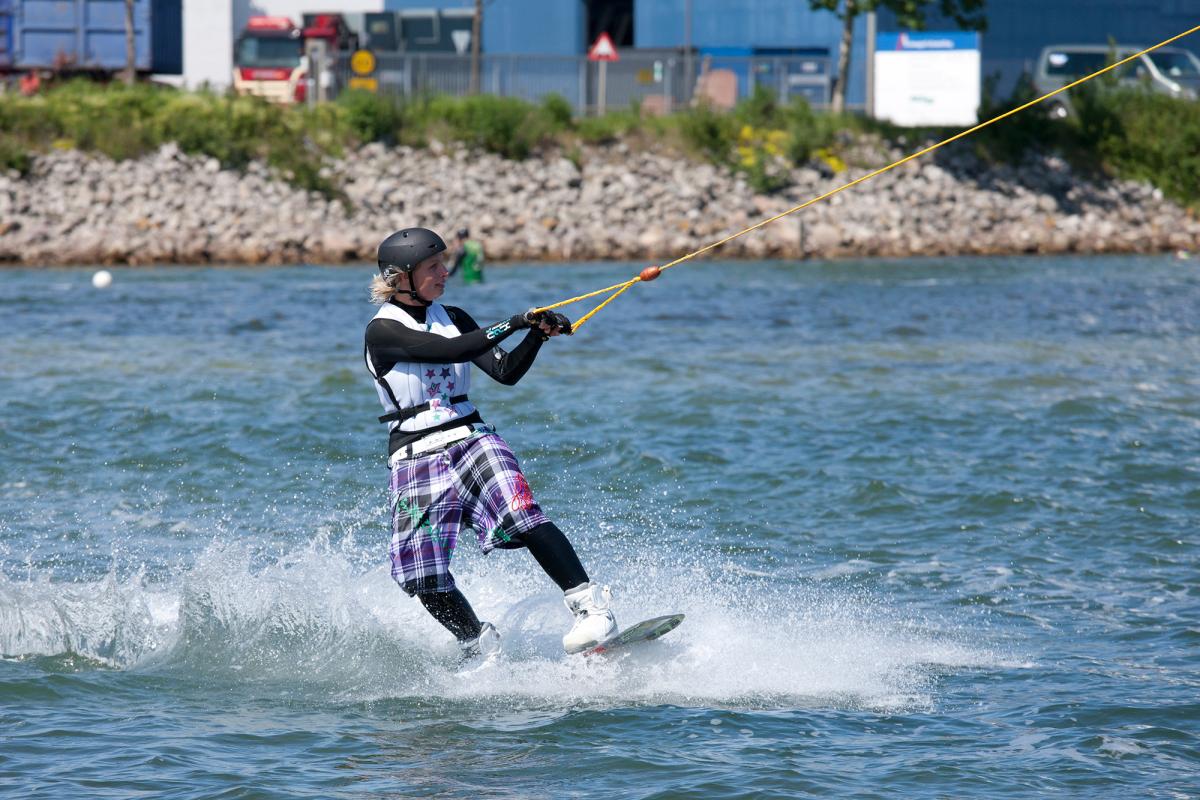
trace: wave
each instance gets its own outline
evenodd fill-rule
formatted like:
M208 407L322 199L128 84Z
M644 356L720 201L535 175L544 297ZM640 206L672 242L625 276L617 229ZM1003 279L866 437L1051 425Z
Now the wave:
M570 622L560 595L529 557L519 552L465 553L454 573L481 617L496 624L505 638L500 658L463 671L456 666L457 649L449 635L393 583L385 565L362 572L362 554L346 554L322 540L265 564L249 544L214 541L187 567L166 580L151 583L141 575L76 583L0 578L0 654L7 658L78 655L111 669L178 676L191 681L286 687L339 702L367 702L414 696L469 702L503 699L524 703L672 704L741 707L825 706L887 708L928 706L935 677L949 670L994 666L1004 662L991 649L969 642L970 635L904 616L867 592L818 581L779 580L710 555L700 558L668 553L618 552L612 579L617 617L624 626L661 613L685 612L685 624L665 638L615 657L586 659L562 654L560 638Z

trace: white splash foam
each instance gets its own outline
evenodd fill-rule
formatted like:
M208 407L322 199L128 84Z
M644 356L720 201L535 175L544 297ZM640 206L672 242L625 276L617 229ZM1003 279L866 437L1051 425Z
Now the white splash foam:
M685 624L661 640L613 657L587 659L562 654L560 638L570 622L559 593L525 552L468 553L454 568L460 584L481 617L498 625L504 637L504 652L497 661L461 673L454 662L457 650L449 635L391 581L385 564L364 573L354 567L362 553L349 558L320 542L259 568L249 546L216 541L172 581L148 586L140 578L73 584L0 580L0 651L7 656L81 654L117 668L180 673L201 678L286 686L339 701L365 701L414 696L458 701L528 705L666 703L737 707L858 706L877 708L928 706L935 676L948 670L1001 664L992 653L908 619L871 596L827 585L827 579L786 586L675 555L635 570L614 570L615 610L623 626L664 613L686 613ZM614 560L646 563L646 553L627 553Z

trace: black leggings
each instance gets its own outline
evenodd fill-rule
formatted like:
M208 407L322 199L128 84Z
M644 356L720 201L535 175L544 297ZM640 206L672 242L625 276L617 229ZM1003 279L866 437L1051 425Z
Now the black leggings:
M571 544L563 532L552 522L546 522L524 533L517 534L512 539L525 545L546 573L564 592L590 580Z
M460 643L479 637L482 628L481 624L466 598L456 587L451 591L418 594L418 598L429 613L453 634Z
M588 576L565 534L553 522L546 522L524 533L520 533L512 537L512 541L525 545L543 570L564 592L589 581ZM420 601L433 617L453 634L461 642L470 640L480 636L481 623L465 597L457 588L451 591L418 594Z

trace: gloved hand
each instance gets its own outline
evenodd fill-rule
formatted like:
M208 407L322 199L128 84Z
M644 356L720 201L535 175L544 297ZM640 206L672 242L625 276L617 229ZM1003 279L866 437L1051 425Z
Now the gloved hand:
M537 311L531 309L522 316L522 324L518 327L531 327L539 329L545 338L561 334L571 335L573 333L571 321L565 315L552 311Z
M543 314L539 327L544 336L548 337L562 334L571 335L573 333L571 321L564 315L552 311L548 311Z
M523 314L513 317L514 326L520 328L527 328L536 327L542 320L545 316L546 312L536 310L533 307ZM516 324L519 316L520 323Z

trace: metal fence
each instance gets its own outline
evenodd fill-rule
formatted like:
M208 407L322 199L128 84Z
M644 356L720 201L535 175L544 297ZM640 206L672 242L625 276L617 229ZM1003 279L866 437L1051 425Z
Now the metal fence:
M620 61L602 65L579 56L531 55L481 55L480 92L538 102L551 93L563 96L580 115L595 113L600 106L608 109L651 106L666 112L689 104L702 71L727 70L734 74L739 99L751 95L760 84L769 88L782 103L801 96L817 109L828 106L832 81L828 56L710 56L687 58L678 53L658 54L623 53ZM373 77L378 93L405 98L430 94L466 95L471 88L471 58L452 53L378 54ZM338 53L333 58L331 95L351 85L350 53ZM606 69L605 81L600 80L600 69ZM605 98L598 96L603 82Z

